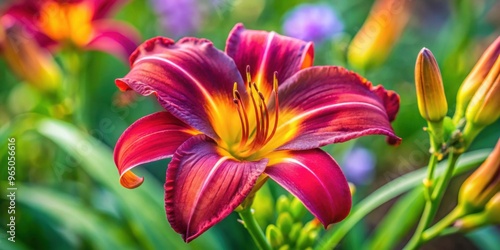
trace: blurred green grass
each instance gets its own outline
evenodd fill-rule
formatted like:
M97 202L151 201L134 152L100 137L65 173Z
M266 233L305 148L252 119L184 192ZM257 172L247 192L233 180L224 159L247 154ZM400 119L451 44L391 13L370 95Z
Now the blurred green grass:
M118 92L113 80L124 75L129 71L127 64L103 52L88 52L86 56L85 81L93 100L85 106L90 111L87 131L94 139L75 131L65 135L60 135L64 129L73 130L64 124L40 125L37 132L4 132L4 136L15 136L19 139L18 150L19 158L17 173L20 188L18 204L19 217L15 249L53 248L58 249L105 249L115 245L125 249L255 249L246 232L236 220L236 216L230 216L199 239L188 245L182 243L181 238L171 230L164 213L162 185L168 160L147 164L142 170L147 177L144 185L136 190L126 190L119 185L117 172L111 159L111 151L123 130L140 117L161 109L153 98L139 97L127 106L117 107L112 103ZM375 188L403 174L426 164L428 156L425 146L427 142L426 134L422 131L425 121L419 117L413 82L413 72L416 55L422 47L429 47L434 53L442 71L451 115L454 109L454 99L459 86L486 46L500 33L499 4L495 0L475 1L447 1L429 0L416 3L408 26L386 62L379 68L362 73L367 79L399 93L401 97L401 109L393 125L397 134L404 139L399 147L388 147L382 137L368 137L357 140L356 144L369 148L377 157L377 178L357 195L362 198ZM325 2L336 10L344 24L344 33L324 44L315 45L315 61L317 65L338 65L349 67L345 58L345 51L350 40L361 27L373 1L298 1L260 0L249 10L244 0L223 0L225 4L206 15L197 36L211 39L220 50L224 48L227 35L235 23L243 22L247 28L281 31L285 14L294 7L305 2ZM9 71L4 61L0 59L0 125L4 126L22 114L32 112L50 115L46 108L47 100L17 80ZM144 40L159 35L169 36L168 31L162 29L148 1L133 0L116 14L116 18L126 21L137 27ZM500 134L498 122L481 133L478 140L472 145L474 149L492 147ZM78 154L70 153L72 145L92 141L90 148L91 156L78 159ZM345 153L344 144L327 147L329 152L340 157ZM284 191L276 185L269 185L272 200ZM382 218L374 217L367 220L367 227L371 228ZM2 194L0 212L6 211L6 195ZM2 139L0 158L5 162L4 143ZM2 213L2 223L7 220ZM449 203L456 202L450 197ZM1 241L5 240L0 231Z

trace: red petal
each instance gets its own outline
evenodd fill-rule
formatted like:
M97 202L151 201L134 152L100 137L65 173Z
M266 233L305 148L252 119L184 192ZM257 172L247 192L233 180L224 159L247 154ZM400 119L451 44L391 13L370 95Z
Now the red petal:
M278 73L278 83L281 83L303 68L310 67L313 62L314 51L312 43L292 38L279 35L274 32L270 32L251 30L246 30L242 24L237 24L230 33L226 45L226 53L234 59L242 76L246 76L246 66L250 66L252 81L255 81L259 89L267 99L271 93L273 84L273 75L276 70Z
M167 170L167 176L165 186L165 204L168 219L174 230L182 235L183 239L188 242L194 239L227 216L244 200L267 165L267 158L256 162L238 161L234 160L230 157L219 155L220 150L212 140L203 135L197 135L185 142L176 152Z
M277 133L278 137L285 134L290 134L293 130L294 137L287 143L279 148L283 149L302 150L320 147L332 143L342 142L366 135L378 134L388 136L389 143L398 143L401 139L396 136L390 124L399 109L399 96L394 92L385 90L381 85L374 87L370 82L356 74L340 67L323 66L305 69L295 75L279 88L280 116L280 122Z
M120 175L120 183L125 187L130 188L134 188L138 186L143 182L143 178L138 177L133 173L130 170L138 165L170 157L174 154L175 150L184 142L197 132L167 112L159 112L144 117L138 120L123 132L116 145L114 152L114 160Z
M301 200L308 210L322 222L325 227L332 223L338 222L345 218L349 213L351 206L351 195L347 181L338 165L332 157L320 149L311 149L313 150L279 152L275 153L276 157L270 156L271 165L265 169L265 173L291 193Z
M155 93L161 105L174 115L184 122L213 138L217 138L211 123L219 123L227 118L227 113L234 113L233 92L233 86L235 82L239 84L240 93L245 93L244 84L234 62L224 53L214 48L211 42L203 39L185 38L176 43L169 39L159 37L148 40L144 43L134 52L130 58L132 69L124 78L115 80L117 85L122 90L130 88L143 95L148 95Z
M87 48L94 49L113 54L125 60L127 60L132 53L136 48L140 40L140 37L138 33L133 27L128 25L124 23L113 21L97 21L93 23L94 35L90 42L88 43Z

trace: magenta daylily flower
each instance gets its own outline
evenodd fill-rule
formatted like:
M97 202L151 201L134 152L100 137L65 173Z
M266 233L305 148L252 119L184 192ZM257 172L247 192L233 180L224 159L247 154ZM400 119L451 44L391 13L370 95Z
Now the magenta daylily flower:
M22 24L26 29L38 42L43 47L52 48L64 44L70 44L74 46L86 49L98 50L116 55L123 58L127 59L137 46L139 39L138 32L131 26L125 23L113 20L107 18L114 9L125 2L127 0L21 0L16 1L9 5L1 12L0 23L9 26L18 23Z
M271 32L247 30L239 23L231 32L224 52L217 49L207 39L185 38L175 43L171 39L158 37L145 42L130 56L132 70L123 78L115 80L121 90L131 89L143 95L155 94L159 102L166 110L139 119L126 130L118 141L114 153L122 185L129 188L137 187L144 180L130 171L137 165L165 158L173 157L168 167L165 188L165 204L167 217L174 230L181 234L187 243L227 216L245 200L258 180L271 178L301 200L313 215L326 226L347 217L351 206L351 197L346 179L334 159L318 147L333 143L342 142L365 135L379 134L388 136L389 142L396 143L400 141L390 125L399 108L399 96L393 92L372 84L358 75L341 67L325 66L312 67L313 57L313 44Z

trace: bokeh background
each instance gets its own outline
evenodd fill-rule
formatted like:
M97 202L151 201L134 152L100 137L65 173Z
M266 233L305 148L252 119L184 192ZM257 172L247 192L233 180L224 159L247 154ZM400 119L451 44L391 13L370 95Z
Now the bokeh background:
M31 85L22 82L11 70L0 54L0 172L1 199L0 214L2 229L7 224L6 175L6 137L16 137L16 183L18 187L16 209L16 244L8 243L6 230L0 231L0 249L256 249L255 245L234 213L190 244L183 243L180 236L173 232L165 217L163 202L163 183L168 160L147 164L139 169L146 179L142 186L131 191L120 186L111 153L118 138L129 125L142 116L161 110L154 98L119 92L114 83L114 79L125 75L129 68L128 63L104 52L88 51L82 55L83 74L82 87L89 97L84 105L86 120L84 126L75 126L44 120L44 117L55 117L61 107ZM339 65L358 72L375 84L380 84L399 93L401 98L401 108L393 125L396 132L404 141L397 147L388 146L382 137L369 137L325 148L342 166L349 181L356 185L355 201L361 200L377 188L406 173L426 165L429 154L427 134L422 129L427 123L419 116L414 84L414 68L416 56L422 47L427 47L433 52L440 66L451 116L453 112L456 93L461 83L484 50L500 33L500 2L493 0L401 0L408 5L406 12L393 10L409 19L383 15L366 30L368 39L395 29L401 29L401 34L396 36L394 44L376 46L386 57L367 68L347 61L347 50L353 38L360 30L369 15L374 0L331 1L227 0L131 0L115 13L114 18L128 23L137 28L143 41L154 36L164 36L176 39L186 36L204 37L212 41L218 49L224 49L226 37L233 26L240 22L250 29L269 30L315 42L315 65ZM431 242L423 249L489 249L492 235L500 236L495 227L465 235L448 236ZM362 249L367 247L365 240L375 229L394 201L391 201L372 212L347 235L340 245L339 249ZM276 199L287 192L270 181L260 193L255 204L256 215L263 226L274 221L276 216L273 210ZM499 121L482 132L471 149L492 148L500 135ZM437 217L443 216L456 205L456 192L465 175L454 180ZM1 0L0 13L10 2Z

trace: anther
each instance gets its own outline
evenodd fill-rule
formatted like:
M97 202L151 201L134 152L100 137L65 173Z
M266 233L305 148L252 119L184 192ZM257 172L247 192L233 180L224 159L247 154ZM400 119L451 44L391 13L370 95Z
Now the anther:
M273 89L276 93L278 89L278 81L277 76L278 72L276 70L273 75Z
M248 85L252 84L251 83L251 78L250 69L250 65L247 65L246 68L246 76Z

